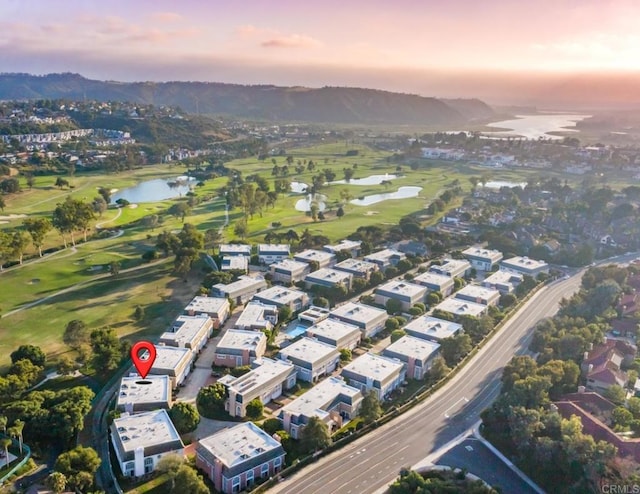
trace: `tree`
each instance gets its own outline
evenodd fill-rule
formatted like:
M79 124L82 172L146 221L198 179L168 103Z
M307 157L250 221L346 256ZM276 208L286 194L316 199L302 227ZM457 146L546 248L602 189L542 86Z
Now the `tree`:
M52 226L51 221L47 218L27 218L23 221L23 225L31 237L33 245L38 249L39 255L42 258L42 247L46 234L51 230Z
M194 431L197 427L200 421L200 416L195 406L185 402L178 402L169 410L169 415L178 432L182 434Z
M5 461L5 465L8 469L9 463L9 454L8 449L10 445L11 447L12 441L12 440L8 438L4 437L0 439L0 448L4 449Z
M79 484L84 484L85 478L84 474L89 474L92 480L95 474L100 465L101 461L96 451L90 447L76 446L75 448L59 455L55 463L54 470L63 474L68 480L68 485L74 489Z
M633 396L635 397L630 397L627 401L627 406L628 410L633 414L634 419L640 419L640 398Z
M611 415L612 413L612 419L616 426L620 426L622 428L627 428L631 423L633 419L632 413L623 406L619 406L612 410Z
M391 298L386 302L385 306L387 313L391 315L399 313L402 311L402 302L396 299Z
M111 190L103 187L99 187L101 188L98 188L98 193L104 200L107 205L111 202Z
M369 424L373 422L379 418L383 413L378 396L376 391L372 390L368 391L363 398L359 414L364 420L365 424Z
M29 360L34 366L44 367L46 359L46 355L41 349L40 347L32 345L21 345L18 349L12 352L10 356L12 363L15 363L20 360L25 359Z
M203 478L190 466L186 464L182 464L179 468L175 477L175 486L172 492L178 494L178 493L201 494L210 494L210 490L204 482Z
M29 238L24 231L17 230L12 233L11 237L10 246L11 255L18 258L19 264L23 265L23 259L24 251L29 243Z
M464 333L449 337L445 338L441 341L441 353L446 363L449 367L453 367L466 355L472 350L472 344L470 336Z
M248 227L247 223L246 218L242 218L236 222L234 226L234 234L238 236L242 239L244 240L246 237L248 233Z
M202 416L209 418L217 418L218 415L224 412L224 408L227 395L226 387L221 383L215 383L200 389L197 396L196 401L197 409Z
M114 277L118 276L120 272L120 264L119 262L114 260L110 262L109 266L109 270L110 274Z
M344 210L342 206L339 206L336 212L336 216L339 218L342 218L345 214Z
M303 429L300 435L300 440L303 450L309 452L314 452L329 446L332 442L330 432L326 423L316 416L311 416L307 424Z
M345 181L348 182L353 178L355 172L353 168L345 168L343 169L344 177Z
M278 320L282 322L288 321L290 319L291 315L291 310L288 306L284 305L278 309Z
M107 202L105 200L102 196L98 196L96 197L95 197L91 204L92 209L96 213L101 217L102 217L103 213L107 210L108 206Z
M449 373L451 369L447 365L445 360L442 356L438 356L433 360L432 365L429 371L430 378L434 381L438 381L443 378Z
M16 178L8 178L0 181L0 191L9 194L20 192L20 181Z
M352 359L352 351L348 348L344 348L340 349L340 361L343 363L350 362Z
M264 406L260 398L255 398L248 403L246 407L246 416L252 420L256 420L261 418L264 410Z
M504 308L507 308L512 306L516 304L517 302L517 298L514 294L510 293L505 293L500 296L499 303L499 305Z
M22 456L23 450L23 433L25 422L19 419L16 419L13 426L9 430L9 434L11 437L18 438L19 444L20 453Z
M65 475L59 472L53 471L47 478L45 482L50 489L56 494L61 494L65 489L67 485L67 479Z
M322 297L314 297L313 301L313 305L317 306L318 307L326 308L329 306L329 302L326 298Z
M85 344L86 345L89 341L89 334L85 323L80 320L71 320L66 326L63 335L63 342L72 349L79 352Z
M6 435L7 430L8 419L6 416L2 415L0 415L0 427L5 435Z
M3 198L0 194L0 210L4 212L5 206L6 208L6 203L4 197Z
M402 329L397 329L393 331L392 332L390 337L391 343L392 343L400 339L406 335L406 332Z
M620 404L624 403L625 398L626 394L624 390L621 386L617 385L612 385L604 391L603 396L608 399L615 404Z
M73 361L67 356L60 357L56 366L56 370L59 374L64 375L69 375L74 371L76 367Z
M123 347L113 329L98 329L91 332L90 337L90 341L92 352L92 363L94 369L99 369L103 371L110 371L116 369L119 365L123 357Z
M168 476L170 484L170 491L173 492L175 488L175 480L181 466L184 465L185 461L184 457L174 453L163 455L156 465L156 471L161 474L165 474Z
M191 213L191 209L187 203L183 201L180 201L175 203L168 209L168 213L177 218L181 218L181 219L184 224L185 217Z

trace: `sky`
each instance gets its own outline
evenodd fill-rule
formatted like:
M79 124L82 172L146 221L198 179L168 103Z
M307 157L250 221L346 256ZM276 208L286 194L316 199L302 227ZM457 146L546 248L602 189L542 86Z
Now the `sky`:
M477 95L498 97L507 84L511 90L531 95L580 75L597 78L640 75L640 1L636 0L280 0L101 0L3 0L0 4L0 71L42 74L53 72L76 72L90 78L126 81L196 80L256 84L320 86L361 86L448 97Z

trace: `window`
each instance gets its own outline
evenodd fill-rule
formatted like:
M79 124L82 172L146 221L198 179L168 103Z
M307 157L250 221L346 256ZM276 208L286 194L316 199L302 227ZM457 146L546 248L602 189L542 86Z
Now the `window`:
M144 466L153 465L153 458L151 457L146 457L144 460Z
M253 470L249 470L246 474L246 485L249 486L253 485L254 479L254 474Z
M268 476L269 474L269 465L268 463L264 463L261 468L261 477L264 478Z
M237 476L232 479L232 492L239 492L240 490L240 478L241 477Z
M274 466L275 468L279 468L281 465L282 461L281 457L276 457L274 461Z
M221 360L226 360L226 355L222 354L218 354L218 358Z
M134 462L128 462L124 465L125 475L133 475L134 466ZM128 472L131 471L130 473Z

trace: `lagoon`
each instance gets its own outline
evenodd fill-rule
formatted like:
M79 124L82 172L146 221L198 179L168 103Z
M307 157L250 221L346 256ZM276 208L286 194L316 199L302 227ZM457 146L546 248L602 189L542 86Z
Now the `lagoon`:
M155 179L142 182L135 186L119 190L111 196L111 202L114 203L119 199L124 199L131 203L136 203L155 202L182 196L189 192L195 181L193 177L182 176L175 179Z
M503 187L507 187L511 188L516 187L520 187L524 189L527 185L527 182L520 182L520 183L505 181L487 181L484 187L489 188L495 189L499 189Z
M496 131L486 131L482 133L492 137L523 137L529 139L562 139L563 137L548 134L551 132L580 132L573 128L577 122L581 121L590 117L592 115L580 114L549 113L547 114L525 115L516 115L516 119L507 120L489 123L487 126L491 127L511 129L507 131L498 130Z
M359 206L366 206L389 200L393 200L417 197L422 188L417 186L405 186L399 188L396 192L376 194L363 197L365 198L351 200L350 203Z
M326 202L326 196L321 194L307 194L306 198L298 200L295 205L295 210L303 212L311 212L311 204L315 202L317 205L319 211L324 211L326 207L325 200Z
M378 185L382 184L386 180L392 180L398 178L396 174L387 174L381 175L371 175L367 177L363 178L353 178L349 181L341 180L330 182L330 184L344 184L364 186L373 185Z

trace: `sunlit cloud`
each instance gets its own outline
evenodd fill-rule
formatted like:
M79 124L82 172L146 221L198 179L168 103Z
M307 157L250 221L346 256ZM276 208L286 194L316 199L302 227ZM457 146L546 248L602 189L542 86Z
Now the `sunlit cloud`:
M303 35L293 34L291 35L282 35L267 39L261 42L260 45L265 48L310 48L322 46L322 44L319 40Z
M183 16L177 13L173 12L155 12L150 15L150 17L153 21L163 23L173 23L178 22L183 20L184 18Z

